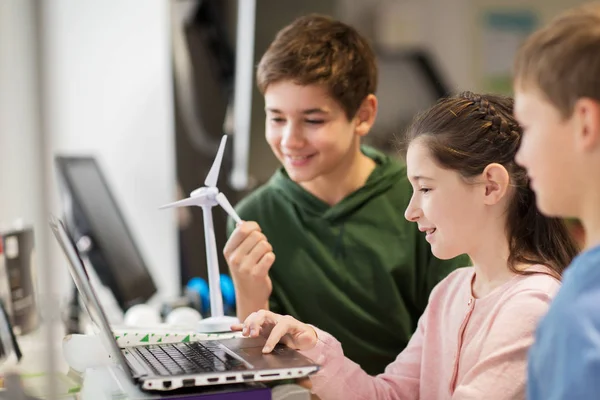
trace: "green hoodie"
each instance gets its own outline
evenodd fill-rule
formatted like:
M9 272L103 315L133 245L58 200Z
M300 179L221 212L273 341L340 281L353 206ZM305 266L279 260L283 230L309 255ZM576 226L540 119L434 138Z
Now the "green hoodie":
M270 305L272 311L293 316L301 321L312 324L330 333L341 342L346 356L359 364L367 373L374 374L381 373L406 346L427 304L429 294L434 286L455 268L470 265L468 258L463 257L443 262L431 255L429 245L415 223L408 222L403 215L412 193L404 165L371 148L363 146L362 151L378 164L364 186L349 195L336 205L330 206L308 192L289 178L283 168L279 169L269 182L242 200L236 208L242 219L258 222L274 250L276 260L270 271L273 287ZM234 225L230 220L228 232L232 232Z

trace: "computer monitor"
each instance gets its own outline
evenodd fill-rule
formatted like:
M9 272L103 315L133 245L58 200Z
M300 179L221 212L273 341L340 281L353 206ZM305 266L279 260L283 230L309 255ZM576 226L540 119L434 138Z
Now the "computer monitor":
M133 305L146 302L157 290L153 280L138 248L135 243L126 223L95 158L91 157L55 156L55 164L57 168L63 212L68 231L77 244L79 249L88 259L102 283L111 290L120 308L125 311Z

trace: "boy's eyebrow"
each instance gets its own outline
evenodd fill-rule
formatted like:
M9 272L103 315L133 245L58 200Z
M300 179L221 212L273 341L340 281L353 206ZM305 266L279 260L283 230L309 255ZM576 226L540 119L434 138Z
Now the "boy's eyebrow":
M313 109L308 109L303 111L303 114L307 115L308 114L322 113L326 113L327 112L323 109L319 108L311 108Z
M319 113L323 114L328 112L327 111L321 108L313 108L302 111L304 115ZM264 109L269 112L274 113L280 114L284 112L280 110L275 108L267 107Z

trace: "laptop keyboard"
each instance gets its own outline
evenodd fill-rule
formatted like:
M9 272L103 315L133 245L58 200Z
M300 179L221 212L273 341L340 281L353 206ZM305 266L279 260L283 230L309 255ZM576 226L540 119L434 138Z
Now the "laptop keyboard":
M141 356L154 371L157 375L164 376L187 374L193 374L211 372L222 372L248 369L243 362L233 357L221 348L217 343L212 343L208 341L202 343L194 342L141 346L128 349L134 352Z

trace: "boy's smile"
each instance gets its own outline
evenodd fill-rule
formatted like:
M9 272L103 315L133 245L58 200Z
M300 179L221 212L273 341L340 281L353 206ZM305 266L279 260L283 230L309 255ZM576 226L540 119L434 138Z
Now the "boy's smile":
M287 161L283 164L289 165L292 167L298 168L303 167L309 164L310 160L314 157L316 153L307 155L283 154L286 160Z

